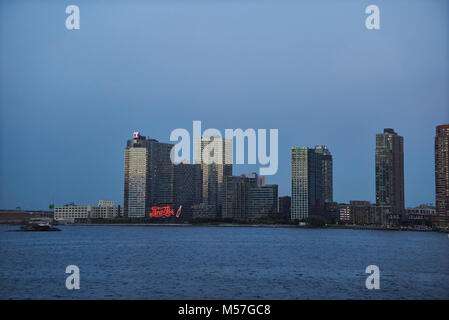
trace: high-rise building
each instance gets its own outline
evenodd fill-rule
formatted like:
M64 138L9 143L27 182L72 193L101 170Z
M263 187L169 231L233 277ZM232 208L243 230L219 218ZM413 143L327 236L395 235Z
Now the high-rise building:
M376 204L379 206L392 206L393 214L401 216L404 212L404 164L403 141L403 137L398 135L393 129L388 128L384 129L384 133L376 135L375 165L376 181Z
M174 165L174 202L176 207L182 206L182 218L188 218L192 217L193 210L192 207L201 203L202 197L202 172L200 164L185 164L181 163L181 164Z
M436 215L433 221L437 226L447 226L449 223L449 124L444 125L440 125L436 127L435 146L435 174L436 196Z
M148 169L148 158L149 154L148 143L145 136L141 136L138 132L134 132L133 139L127 141L127 145L125 151L124 180L124 213L125 217L138 218L144 218L150 204L149 199L149 195L150 185Z
M315 152L316 152L322 155L321 157L322 175L323 177L321 189L322 188L323 201L328 203L333 202L333 159L331 154L327 146L320 145L315 147Z
M173 196L174 192L173 188L174 186L174 166L171 160L170 155L173 144L165 143L160 142L154 139L148 139L148 154L149 158L148 163L148 169L150 186L149 201L151 206L164 206L173 204L174 200Z
M292 181L291 186L292 190L291 217L292 220L298 220L305 219L311 215L320 214L323 208L323 204L322 183L323 179L322 168L322 154L317 152L313 149L306 147L292 147L291 154Z
M128 140L125 150L124 187L124 212L126 217L135 218L142 218L148 215L152 206L169 205L173 204L174 170L170 155L172 144L162 143L154 139L147 139L138 132L134 132L133 139Z
M213 206L218 210L220 196L219 192L220 186L225 176L232 176L232 140L223 138L216 136L199 139L195 141L195 163L201 164L203 178L202 179L202 199L205 204Z

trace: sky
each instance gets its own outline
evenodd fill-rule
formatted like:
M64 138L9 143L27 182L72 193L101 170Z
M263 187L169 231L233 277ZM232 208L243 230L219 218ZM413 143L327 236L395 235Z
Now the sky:
M0 1L0 209L46 209L51 201L59 206L72 201L81 205L96 204L99 199L110 199L123 204L123 182L124 148L133 131L167 143L173 129L184 128L192 132L192 121L201 120L203 128L279 129L279 169L276 175L267 177L267 183L279 184L279 196L290 195L290 147L327 145L334 158L334 200L340 202L352 200L375 200L375 174L374 163L375 135L390 127L404 137L405 189L406 207L435 202L434 161L435 126L449 122L449 2L445 0L369 1L210 0L106 1ZM367 30L365 8L372 3L380 7L380 30ZM65 7L74 4L80 8L80 30L67 30ZM234 175L255 171L259 166L234 165Z

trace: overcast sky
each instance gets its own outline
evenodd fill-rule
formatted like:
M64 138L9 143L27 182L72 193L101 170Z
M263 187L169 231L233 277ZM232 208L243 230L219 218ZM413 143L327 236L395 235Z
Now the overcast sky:
M374 162L375 134L392 127L404 137L406 206L434 202L434 137L436 124L449 123L449 2L444 0L398 1L252 1L248 0L220 1L89 1L73 0L69 1L0 1L0 208L46 209L52 200L59 206L71 201L80 204L94 204L100 199L112 199L121 205L123 201L123 165L125 144L134 131L167 143L172 129L185 128L192 132L192 120L201 120L204 128L250 128L279 129L279 169L276 175L267 177L267 183L278 183L280 196L290 194L290 147L326 144L334 156L334 199L340 202L375 199L375 177ZM365 26L365 8L371 4L379 5L381 30L368 30ZM65 7L74 3L80 7L80 30L67 30ZM234 166L234 174L255 171L258 167Z

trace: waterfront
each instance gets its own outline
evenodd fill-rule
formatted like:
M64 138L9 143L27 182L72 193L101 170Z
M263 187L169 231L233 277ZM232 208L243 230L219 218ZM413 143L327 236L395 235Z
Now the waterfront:
M398 232L363 230L237 227L187 226L183 227L143 226L60 226L62 232L5 232L17 226L0 226L0 299L7 299L449 299L449 240L447 234L431 232ZM65 287L65 269L67 265L78 265L81 275L81 289L69 291ZM380 266L380 290L366 290L365 285L365 267L372 264Z

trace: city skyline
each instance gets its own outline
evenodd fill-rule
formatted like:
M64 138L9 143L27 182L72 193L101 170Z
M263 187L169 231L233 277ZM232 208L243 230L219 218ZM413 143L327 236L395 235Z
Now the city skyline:
M115 203L123 204L124 209L126 207L124 199L126 195L127 176L126 171L128 154L131 141L135 141L143 138L144 143L138 147L144 147L144 145L149 148L151 147L148 145L157 145L166 146L164 154L166 155L166 161L170 161L169 156L170 150L175 144L162 141L159 141L151 137L141 136L139 131L133 131L133 139L127 141L127 146L125 149L125 168L123 172L124 176L125 186L122 191L125 192L125 196L120 199L113 199ZM332 165L332 159L333 153L329 153L329 146L324 144L320 145L316 145L315 147L296 147L292 146L291 149L298 148L306 149L322 156L330 156L330 167L331 177L330 181L331 185L330 193L332 194L336 191L332 188L333 180L333 175L332 173L334 169ZM234 163L230 167L230 176L238 177L242 175L246 175L250 172L254 172L255 170L251 171L251 170L242 171L242 169L236 170L240 167L250 168L251 166L247 165L239 165ZM435 201L436 193L432 201L426 202L421 202L414 205L409 205L405 204L405 207L409 208L413 208L419 205L424 204L431 204L435 206ZM73 202L79 205L90 205L91 203L95 203L96 199L94 202L89 202L84 200L80 201L75 201L74 202L72 198L70 201L64 202L64 204ZM388 129L384 129L384 134L375 134L376 137L386 134L397 134L393 129L386 128ZM338 203L349 203L349 201L352 201L356 198L349 196L349 200L345 201L334 200ZM62 205L63 203L53 199L49 200L48 204L56 204ZM374 195L374 200L368 199L356 199L356 201L368 201L376 203L376 198ZM290 188L290 192L283 194L279 193L279 198L285 196L293 196ZM204 180L207 175L207 170L206 174L202 174L203 185L202 192L204 197ZM43 208L25 208L21 207L21 209L38 209L45 210L47 207L44 206ZM171 188L174 188L175 173L173 170L173 179ZM273 178L273 176L263 176L264 179L268 178L270 182ZM205 142L206 146L209 140L203 138L201 142ZM330 191L326 190L320 185L323 193ZM435 127L445 127L448 125L441 125L441 124ZM112 199L113 198L107 196L102 198ZM146 156L142 156L144 157L148 157L149 152L147 152ZM203 144L200 149L202 151L204 147ZM323 170L323 183L325 174ZM172 190L171 196L175 197ZM15 209L13 208L0 208L3 209ZM230 141L230 145L232 145L234 141ZM321 160L324 166L324 158ZM401 145L403 145L403 140L401 140ZM373 155L376 155L376 152L373 152ZM138 154L138 157L143 157L139 154ZM199 166L208 166L203 164ZM229 147L224 147L225 150ZM253 165L252 168L257 168ZM402 139L404 137L398 136ZM231 150L231 156L233 153ZM232 173L234 169L235 173ZM168 199L167 202L171 202ZM290 175L290 180L292 178ZM291 183L289 187L291 188ZM435 162L433 165L435 166ZM123 179L122 184L123 186ZM200 170L203 171L203 169ZM406 184L405 187L406 190Z
M151 316L160 310L164 316L189 319L248 318L297 318L309 307L326 306L335 313L335 307L370 302L444 303L449 297L449 0L357 0L141 0L14 1L0 1L0 298L14 310L27 301L73 304L108 301L123 313L131 311L114 301L137 301ZM398 313L411 308L398 305Z
M447 178L448 166L449 125L436 126L435 146L436 209L423 204L416 208L404 208L404 139L392 128L384 128L383 133L376 134L375 166L376 178L376 203L364 200L350 200L348 204L331 201L333 192L333 157L328 147L324 145L291 148L291 197L281 197L285 203L279 204L278 184L266 184L266 177L256 173L232 175L233 151L234 139L222 139L216 135L213 139L201 137L196 140L195 164L179 163L174 156L175 146L142 135L138 132L133 132L133 138L127 141L124 156L124 203L122 212L118 205L114 218L151 218L154 211L167 210L167 214L173 214L177 207L177 219L184 208L183 219L267 219L285 219L296 221L305 221L309 218L315 219L319 216L332 223L337 221L397 227L402 224L423 222L422 209L432 213L431 218L434 223L445 225L447 218L448 179ZM55 212L59 210L59 218L74 218L72 214L84 215L89 220L91 206L76 208L74 203L62 206L56 206ZM102 201L98 202L113 207L114 200ZM291 203L287 211L285 202L288 198ZM210 190L204 193L205 188Z
M353 2L328 7L312 2L275 1L227 3L214 1L203 4L138 3L134 6L116 4L109 6L106 18L102 7L88 1L80 0L82 28L74 31L66 30L64 9L50 3L30 4L26 11L21 4L5 3L0 22L2 30L0 60L0 143L0 208L46 209L49 202L95 203L97 199L112 199L120 203L123 197L123 138L133 131L140 131L160 141L168 142L170 133L174 128L189 128L193 120L201 120L207 128L279 128L279 169L277 174L267 178L267 183L279 185L279 196L290 194L290 146L328 145L334 156L334 201L345 202L354 199L375 201L374 142L373 136L383 128L393 128L405 138L404 184L406 207L435 201L434 147L434 128L449 117L448 39L449 2L441 1L434 5L424 1L410 5L408 1L382 2L382 26L380 30L366 30L364 6ZM250 166L235 166L235 174L257 171Z

